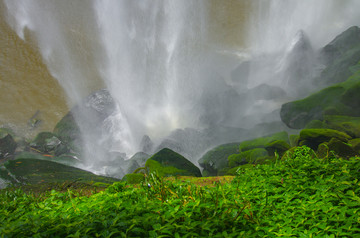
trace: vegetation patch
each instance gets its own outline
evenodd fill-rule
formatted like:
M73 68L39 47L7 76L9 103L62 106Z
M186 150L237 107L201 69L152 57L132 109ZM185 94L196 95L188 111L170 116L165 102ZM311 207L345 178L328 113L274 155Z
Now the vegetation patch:
M236 177L230 182L214 182L212 186L198 186L182 178L164 179L155 173L149 174L140 186L130 186L123 182L117 182L103 191L89 196L80 196L70 189L65 192L50 191L45 198L40 199L32 194L26 193L21 190L5 191L0 192L0 234L4 237L114 237L279 237L355 237L359 236L360 187L359 176L360 159L356 157L345 160L332 156L321 159L314 157L308 147L296 147L292 154L270 164L238 169Z

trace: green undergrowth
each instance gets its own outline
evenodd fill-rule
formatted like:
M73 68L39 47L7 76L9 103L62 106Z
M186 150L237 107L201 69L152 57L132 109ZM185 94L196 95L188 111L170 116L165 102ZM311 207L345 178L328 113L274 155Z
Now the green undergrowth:
M214 182L213 186L199 186L181 179L167 180L154 173L145 176L145 182L135 187L123 182L114 183L105 190L91 196L79 196L73 191L62 192L51 191L46 199L39 200L36 196L25 193L21 190L0 192L0 233L2 237L278 237L358 237L360 233L360 183L359 179L360 158L356 157L345 160L332 156L321 159L315 158L308 147L298 147L290 154L286 155L272 163L238 169L236 177L229 183Z

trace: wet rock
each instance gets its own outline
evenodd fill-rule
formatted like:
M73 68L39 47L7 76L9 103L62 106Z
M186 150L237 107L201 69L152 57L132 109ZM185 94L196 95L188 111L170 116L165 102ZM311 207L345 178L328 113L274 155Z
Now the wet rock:
M14 139L10 130L5 128L0 128L0 160L6 158L11 157L14 153L16 149L17 145L17 144Z
M175 176L179 175L186 176L192 176L201 177L201 173L198 167L197 167L183 156L167 148L165 148L160 151L152 156L151 158L147 160L146 164L146 168L150 173L155 171L161 176Z

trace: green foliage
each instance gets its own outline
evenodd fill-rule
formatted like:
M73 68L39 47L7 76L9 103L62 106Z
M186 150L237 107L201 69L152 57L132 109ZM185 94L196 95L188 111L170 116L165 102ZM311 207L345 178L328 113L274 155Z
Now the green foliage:
M315 150L317 149L318 145L324 142L327 142L334 138L338 139L344 142L348 142L347 141L352 138L348 135L346 133L331 129L305 129L300 132L299 143L299 145L305 145Z
M122 181L124 181L130 184L137 184L143 182L144 178L144 174L140 173L132 173L130 174L126 174L122 179Z
M352 158L344 160L331 156L321 159L315 158L312 149L305 147L296 147L291 154L284 155L282 160L277 159L273 164L248 166L237 169L237 175L233 182L223 184L216 182L211 186L196 186L189 182L183 182L177 179L168 180L155 173L149 173L142 184L135 187L122 182L115 183L104 191L90 196L79 196L71 190L61 193L54 191L49 192L46 197L38 197L18 190L0 192L0 236L5 237L278 237L358 237L360 230L359 226L360 196L360 158Z

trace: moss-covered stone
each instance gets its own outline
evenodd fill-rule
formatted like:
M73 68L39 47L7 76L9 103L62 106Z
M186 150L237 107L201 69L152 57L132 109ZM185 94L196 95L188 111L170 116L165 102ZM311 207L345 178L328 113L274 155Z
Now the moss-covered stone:
M165 148L160 151L152 156L151 158L147 160L145 166L150 173L155 171L161 176L177 176L175 175L192 176L201 177L201 173L199 169L187 159L181 155L167 148Z
M335 154L341 157L345 158L349 158L357 155L357 153L353 148L351 144L347 143L344 142L336 138L332 138L328 143L328 147L330 151L334 151Z
M144 174L138 173L133 173L129 174L126 174L122 179L122 181L124 181L130 184L138 184L143 182L145 177L144 178Z
M244 141L240 143L239 147L239 151L241 152L257 148L265 148L267 144L271 143L278 140L284 141L288 143L289 141L289 137L287 132L283 131L283 132L276 133L268 136L261 137L251 140Z
M270 156L274 156L275 154L276 153L280 155L280 156L286 151L291 148L289 144L285 141L281 140L275 140L277 141L273 141L265 145L265 148Z
M345 133L336 130L328 129L305 129L300 132L299 143L300 146L305 145L313 149L313 150L317 150L318 145L324 142L328 142L329 141L333 138L337 138L341 141L346 142L351 139L351 137Z
M220 171L228 167L228 156L239 153L239 144L241 143L231 143L229 144L224 144L216 147L204 154L198 161L201 167L204 168L203 173L204 176L218 176L220 175Z
M268 156L268 153L266 149L262 148L257 148L249 150L239 153L241 154L234 154L229 156L228 159L229 163L229 167L231 168L246 164L250 163L251 164L255 164L258 158L259 159Z
M355 138L357 139L353 139L348 142L348 143L352 145L352 147L356 153L360 155L360 138Z
M70 112L64 116L56 125L53 132L62 142L72 150L78 152L80 151L81 141L81 135L80 130L76 122L72 112Z
M304 128L309 123L314 120L318 120L322 121L326 115L333 115L350 116L355 117L360 116L359 104L360 86L360 70L358 69L352 76L348 78L345 82L339 83L315 93L304 99L287 103L282 106L280 114L282 120L289 128L299 129ZM356 65L360 67L360 62ZM314 125L310 126L314 128Z
M30 184L53 183L69 181L79 181L91 183L99 182L110 183L117 181L117 179L101 176L96 175L90 172L62 164L54 162L44 160L32 159L17 159L15 160L11 160L5 163L0 171L0 178L10 181L14 184Z
M290 146L293 147L298 145L299 135L291 135L289 136Z
M54 133L50 132L40 132L36 137L30 144L31 147L42 153L49 153L58 155L66 153L69 151L62 143L60 140Z
M245 169L252 168L256 165L253 164L243 164L245 165L241 165L230 169L226 172L226 175L235 176L237 175L240 170L241 172L241 169Z

